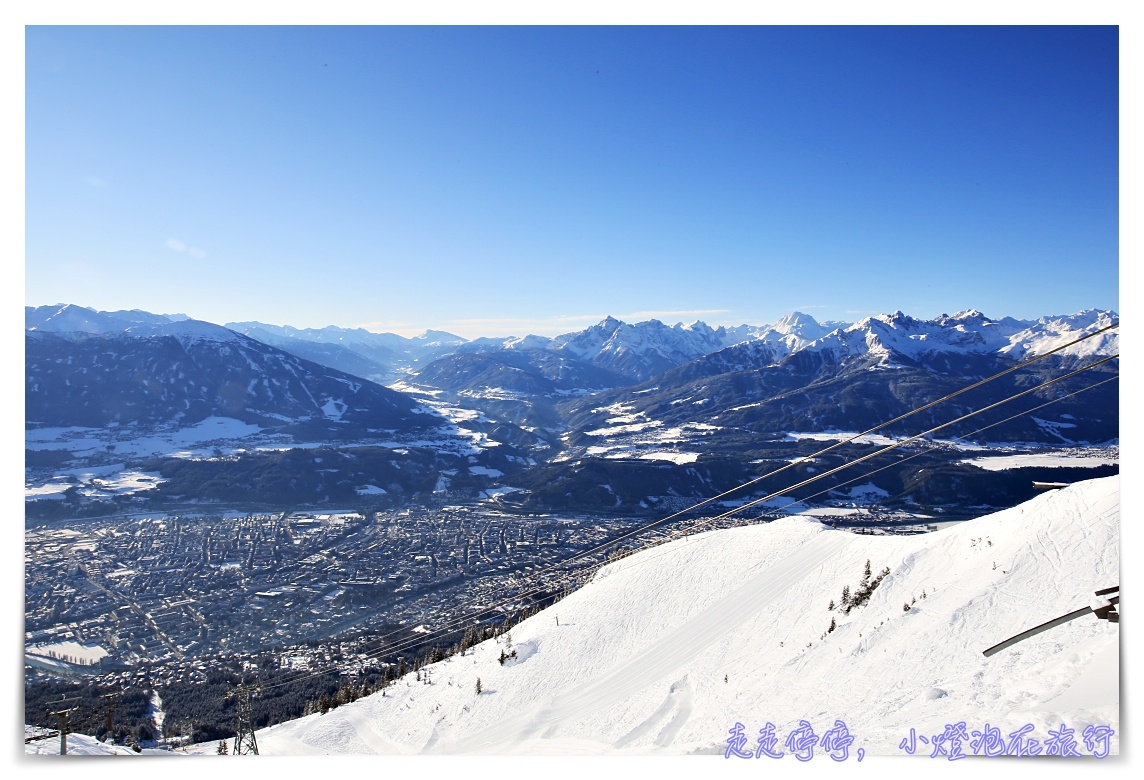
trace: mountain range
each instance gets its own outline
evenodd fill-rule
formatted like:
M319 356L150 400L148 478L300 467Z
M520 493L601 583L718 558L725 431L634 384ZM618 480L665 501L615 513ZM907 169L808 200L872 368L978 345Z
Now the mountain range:
M29 468L37 468L31 495L58 497L43 482L70 459L92 464L139 450L140 437L164 432L172 446L152 446L153 468L168 474L192 433L201 451L266 460L266 450L347 442L379 449L370 456L393 460L386 470L410 476L392 483L389 501L427 495L465 457L492 477L467 488L472 499L490 490L528 508L642 512L665 498L704 498L815 451L815 439L874 427L1002 371L1006 376L883 430L884 436L910 436L987 407L985 414L943 428L914 447L917 468L892 469L874 478L873 485L900 503L962 499L1008 503L1027 495L997 475L967 482L957 449L929 441L964 437L970 445L1065 447L1117 444L1119 433L1118 359L1010 402L1009 398L1118 353L1117 314L1094 310L1033 320L993 319L973 310L921 321L899 311L848 323L821 323L797 311L768 326L711 327L701 322L669 326L655 320L630 325L610 317L589 328L560 336L465 339L432 330L415 339L346 328L299 329L246 322L225 327L184 317L135 311L100 312L73 305L26 307L26 419ZM331 493L329 480L305 481L292 476L290 484L320 485L282 498L289 501L353 499L347 480ZM229 480L228 466L190 451L207 481ZM1041 356L1088 333L1095 336L1016 371L1018 362ZM420 452L416 468L401 470L397 450ZM857 443L814 466L865 451ZM242 484L231 484L225 495L243 496ZM181 484L179 495L194 495L194 485Z

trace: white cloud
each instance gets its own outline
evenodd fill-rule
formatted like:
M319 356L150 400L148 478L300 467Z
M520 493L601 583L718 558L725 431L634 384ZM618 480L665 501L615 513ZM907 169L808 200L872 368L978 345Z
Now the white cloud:
M183 253L187 253L191 258L200 260L206 258L206 252L201 248L187 245L184 241L178 239L172 238L166 241L166 246L173 251Z

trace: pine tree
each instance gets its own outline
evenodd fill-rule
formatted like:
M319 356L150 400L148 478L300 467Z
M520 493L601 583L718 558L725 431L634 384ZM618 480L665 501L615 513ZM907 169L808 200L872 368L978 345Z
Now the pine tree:
M227 755L229 754L227 741L224 739L219 741L216 752L217 755Z
M829 611L833 611L835 608L835 603L833 599L831 599L829 603L828 608Z
M831 623L828 629L828 633L830 633L834 631L836 627L836 622L834 617L832 617Z
M476 694L479 695L482 693L482 684L479 676L476 681Z

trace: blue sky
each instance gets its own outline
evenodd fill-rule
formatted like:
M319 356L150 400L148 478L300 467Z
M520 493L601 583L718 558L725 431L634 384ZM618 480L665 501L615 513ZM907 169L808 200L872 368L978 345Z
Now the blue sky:
M360 326L409 334L436 327L468 337L575 331L610 314L623 319L763 324L797 308L823 320L851 320L897 309L922 318L968 308L1025 318L1118 306L1118 34L1115 27L954 28L946 27L291 27L29 27L26 33L26 305L75 303L101 309L138 308L219 322L252 320L303 327Z

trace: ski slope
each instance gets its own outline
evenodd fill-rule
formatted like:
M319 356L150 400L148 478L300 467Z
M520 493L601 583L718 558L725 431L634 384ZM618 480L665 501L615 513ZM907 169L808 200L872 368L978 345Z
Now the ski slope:
M1112 727L1111 753L1119 752L1119 627L1087 615L985 659L982 650L1025 629L1091 603L1094 590L1119 584L1119 477L1109 477L1050 492L1015 508L924 535L897 537L855 535L801 517L700 534L622 559L606 567L585 587L495 639L429 667L429 685L410 674L384 691L332 710L261 730L256 736L262 755L395 754L666 755L725 754L729 729L741 722L753 751L758 730L770 721L781 741L805 719L819 736L841 718L866 755L906 755L899 745L908 734L935 735L963 720L969 732L995 725L1006 735L1029 723L1042 742L1063 723L1075 731L1078 743L1085 725ZM857 588L868 559L874 572L891 570L866 604L846 614L828 608L846 586ZM502 666L496 659L510 644L518 656Z

